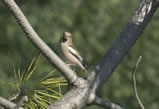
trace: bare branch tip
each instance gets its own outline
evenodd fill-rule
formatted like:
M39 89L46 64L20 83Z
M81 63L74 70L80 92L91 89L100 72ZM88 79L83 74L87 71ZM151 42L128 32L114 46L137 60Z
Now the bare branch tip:
M132 72L132 79L134 92L136 98L139 105L140 105L141 109L145 109L144 106L141 101L138 94L136 84L136 78L135 74L139 64L140 64L142 57L143 56L139 56L137 59L136 63L134 67L134 70Z

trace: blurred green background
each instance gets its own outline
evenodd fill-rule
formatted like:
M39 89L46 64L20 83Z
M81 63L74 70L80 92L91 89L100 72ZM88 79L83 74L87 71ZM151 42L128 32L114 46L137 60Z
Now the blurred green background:
M64 31L68 31L72 33L73 37L73 41L76 47L79 51L88 64L90 72L93 68L99 61L106 51L110 48L112 43L116 38L128 21L133 14L137 7L140 1L136 0L67 0L16 0L17 4L18 4L33 27L43 40L61 57L61 55L58 42L60 37ZM99 96L103 98L118 104L122 106L126 109L139 109L139 106L137 102L133 93L131 77L131 73L134 65L135 65L136 59L139 55L143 56L141 63L137 71L137 86L139 94L144 105L146 109L158 109L159 105L159 93L158 95L159 87L159 58L159 30L158 32L159 24L158 20L159 18L159 13L156 12L151 21L148 25L141 37L134 46L118 67L110 78L100 91ZM38 51L27 39L22 31L17 24L15 20L2 1L0 1L0 81L0 96L7 97L16 92L15 88L2 81L11 82L14 76L13 71L13 62L17 69L20 65L22 70L27 68L32 59L38 52ZM54 69L47 61L44 57L41 57L41 64L37 71L37 73L33 75L30 87L35 87L34 85L37 78L41 78L45 74L50 71ZM103 108L96 106L91 106L84 109L103 109ZM85 76L80 69L77 69L80 76Z

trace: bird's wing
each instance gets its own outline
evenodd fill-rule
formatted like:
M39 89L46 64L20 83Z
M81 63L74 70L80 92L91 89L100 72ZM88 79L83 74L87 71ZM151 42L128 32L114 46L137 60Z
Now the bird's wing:
M85 62L81 56L80 55L76 48L72 45L71 46L70 44L68 48L70 53L77 59L78 59L83 66L83 67L87 69L87 66Z
M80 56L80 54L77 49L76 49L74 45L70 44L72 45L69 45L69 48L70 52L71 52Z

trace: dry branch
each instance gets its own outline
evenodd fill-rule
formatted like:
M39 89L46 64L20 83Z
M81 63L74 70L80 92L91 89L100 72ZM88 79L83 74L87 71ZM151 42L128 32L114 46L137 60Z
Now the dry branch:
M136 71L141 61L142 57L143 56L139 56L139 57L136 62L135 66L132 72L132 76L133 86L135 96L137 100L137 101L142 109L145 109L144 106L141 101L138 94L136 84Z

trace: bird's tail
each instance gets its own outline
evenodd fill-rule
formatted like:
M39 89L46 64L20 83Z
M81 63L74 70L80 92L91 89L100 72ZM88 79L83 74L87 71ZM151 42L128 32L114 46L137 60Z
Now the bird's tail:
M86 73L88 73L87 67L88 69L88 67L85 61L83 59L82 62L82 66Z
M87 74L88 72L88 71L85 67L84 69Z
M87 74L88 72L87 68L88 68L86 64L85 63L81 64L83 65L83 69L84 69Z

